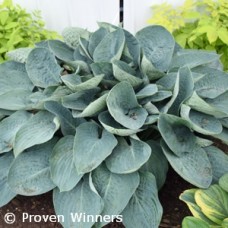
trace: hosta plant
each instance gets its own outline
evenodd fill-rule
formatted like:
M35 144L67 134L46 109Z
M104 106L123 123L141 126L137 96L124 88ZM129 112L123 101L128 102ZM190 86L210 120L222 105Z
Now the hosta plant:
M10 54L11 60L0 65L0 111L1 117L0 134L0 206L5 205L18 194L28 196L37 195L53 190L53 200L56 214L64 216L63 227L101 227L109 222L103 217L121 215L125 227L158 227L162 214L162 208L159 202L157 192L164 184L169 163L183 178L198 187L206 188L228 171L228 158L224 153L212 145L211 139L216 138L228 144L228 76L220 70L219 56L212 52L182 49L175 42L171 34L162 26L150 26L141 30L134 36L124 29L105 23L99 23L99 29L92 33L80 28L68 28L63 33L64 41L52 40L40 43L33 49L20 49ZM100 216L100 220L74 223L70 217L70 213L85 213L84 215Z
M218 184L211 185L208 189L193 189L187 190L180 195L180 199L184 201L188 206L194 217L187 217L183 220L182 227L185 228L199 227L200 228L210 228L215 227L228 228L228 173L225 173L219 180Z

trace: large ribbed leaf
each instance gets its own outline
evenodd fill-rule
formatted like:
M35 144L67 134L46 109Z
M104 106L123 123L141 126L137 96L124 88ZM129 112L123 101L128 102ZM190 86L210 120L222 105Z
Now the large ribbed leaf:
M101 128L98 124L91 122L81 124L76 130L76 133L74 141L74 147L73 151L74 155L74 160L77 170L79 174L83 174L91 171L100 165L112 152L114 148L117 144L117 140L112 134Z
M209 98L213 99L214 98L220 95L226 91L227 91L228 87L227 73L221 71L216 69L206 67L202 67L201 65L201 67L194 69L194 71L205 75L204 77L199 80L195 83L195 89L198 95L202 97Z
M27 72L30 79L33 83L36 86L44 88L48 88L46 87L51 86L59 85L61 81L60 76L60 71L61 69L56 60L54 56L48 49L44 48L34 48L30 53L27 60L26 65Z
M1 194L0 195L0 207L4 206L5 205L11 201L16 195L10 188L8 184L7 178L9 170L10 167L14 159L14 157L12 153L8 153L1 156L0 157L0 190Z
M123 210L126 206L133 194L137 188L140 180L139 175L137 172L130 174L123 175L111 173L106 167L105 164L103 164L93 171L92 175L92 179L95 187L101 197L104 201L104 208L101 214L103 216L107 215L111 216L116 215L120 215ZM96 227L102 227L109 222L104 221L97 224L96 223Z
M163 140L161 144L164 153L167 159L175 171L184 179L190 183L196 186L201 188L205 188L209 187L212 181L212 168L209 160L206 153L203 149L199 147L195 147L195 151L183 153L181 157L179 157L172 153L172 152L165 143Z
M77 118L82 117L89 117L94 116L101 112L102 111L106 108L106 99L108 94L106 93L94 101L89 104L81 113L81 111L73 110L73 117Z
M98 75L87 80L87 81L80 83L78 80L80 79L77 79L78 75L73 75L66 78L62 77L63 82L73 91L75 92L87 90L96 88L100 83L102 80L104 76L105 75ZM74 81L73 79L72 81L72 77L75 77Z
M176 154L174 155L181 156L185 153L188 152L194 152L194 151L196 147L196 137L193 133L187 126L186 121L179 117L173 115L165 114L161 114L158 121L158 128L163 138L163 139L171 150Z
M147 143L151 148L152 152L150 157L148 161L141 167L141 170L150 172L155 176L158 189L161 189L165 182L168 169L168 162L158 142L151 140L147 141Z
M213 181L215 183L217 183L218 182L220 177L224 175L224 174L228 172L228 155L226 154L222 151L214 146L208 146L210 147L205 147L204 149L206 152L210 161L212 167Z
M198 96L196 92L193 92L193 95L184 103L189 106L193 109L197 111L202 112L209 115L215 116L216 118L220 118L227 117L227 113L208 103L204 100ZM226 106L225 108L227 108Z
M202 134L207 135L220 134L222 131L222 125L218 119L217 119L213 116L209 115L193 110L188 106L183 104L181 107L181 117L189 122L189 127L190 127L197 132L201 133Z
M94 62L110 62L115 59L120 59L124 47L125 39L124 33L122 29L118 29L115 31L107 34L97 46L94 51L93 56Z
M123 136L128 136L134 134L143 130L144 129L135 129L137 130L128 129L124 127L114 120L112 116L110 115L108 111L106 111L99 114L98 118L103 127L109 132L116 135Z
M6 92L6 93L0 95L0 107L1 109L12 110L29 110L31 107L31 102L29 98L29 97L32 93L31 91L22 89L14 89L14 90Z
M65 43L59 40L50 40L49 39L48 44L51 50L58 59L65 61L73 61L74 59L74 49L70 47Z
M168 113L177 115L179 114L180 106L182 103L192 95L194 86L193 78L192 77L191 72L188 67L183 67L178 70L179 77L179 90L178 94L175 99L168 111Z
M137 101L134 91L132 87L129 83L125 82L121 82L114 86L110 92L107 98L107 103L108 109L113 118L119 123L125 127L133 130L138 129L143 126L144 123L148 114L146 110L144 108L140 107Z
M136 87L142 84L143 82L143 80L136 75L136 71L132 68L126 63L122 61L118 60L115 60L112 62L113 66L113 73L115 78L119 81L126 81L134 87Z
M127 227L136 227L153 228L157 228L159 225L161 220L162 214L162 207L159 201L157 193L157 189L155 177L150 173L148 172L144 172L146 173L140 173L140 182L139 186L134 194L131 199L127 206L122 213L123 217L123 224Z
M49 160L52 150L57 140L55 138L50 141L41 145L33 146L35 147L30 148L23 153L18 156L13 162L11 167L9 171L8 180L9 185L12 190L13 191L18 194L28 196L37 195L45 193L53 189L55 186L50 177L50 173Z
M53 151L50 158L50 165L51 177L53 181L61 191L69 191L73 189L80 180L82 176L83 175L78 175L74 162L73 157L73 151L74 137L72 136L65 136L59 140L53 149Z
M170 33L163 27L162 26L152 25L154 26L149 26L143 29L136 33L136 37L138 40L140 44L147 59L152 62L152 63L158 70L165 71L167 70L170 64L173 54L175 43L174 39Z
M94 32L90 37L89 41L88 50L91 56L93 55L94 51L98 45L103 39L107 33L107 30L103 28L100 28Z
M83 111L94 99L95 95L99 92L99 88L92 88L94 89L90 89L76 92L69 95L63 97L62 99L62 103L64 107L72 109L77 110Z
M0 133L1 131L0 140L0 154L4 152L8 152L8 151L12 150L16 134L21 127L28 121L32 114L25 111L17 111L10 116L6 118L0 122Z
M192 68L209 63L219 60L219 55L216 53L211 52L202 50L187 50L181 49L183 50L178 51L174 57L173 58L171 63L170 68L177 68L185 66Z
M227 118L228 114L228 91L224 93L213 99L206 99L207 102L212 106L218 110L225 113Z
M61 129L63 135L75 135L76 129L76 127L84 121L83 119L74 119L70 111L57 102L53 101L48 101L47 103L46 101L44 106L46 110L47 110L58 117L60 121Z
M123 138L118 137L118 144L115 148L112 153L106 160L106 164L109 170L114 173L121 174L131 173L137 171L149 158L151 154L151 150L150 146L146 143L132 138L129 138L129 142L128 142Z
M104 204L102 198L98 194L95 189L91 180L87 177L82 179L75 188L70 191L66 192L61 192L56 188L54 189L53 194L53 200L55 211L57 215L63 215L65 219L61 221L62 225L67 228L91 228L95 222L90 218L88 221L85 216L94 216L94 218L102 212Z
M185 217L182 223L182 228L189 228L193 227L202 228L210 228L209 224L202 220L201 219L190 216L186 216L188 217Z
M208 188L209 189L201 190L201 189L196 191L195 196L195 200L197 204L201 209L204 214L212 221L219 225L221 225L221 224L225 218L228 218L228 193L221 188L221 187L217 185L213 185Z
M32 91L32 90L34 86L28 76L28 75L24 69L17 69L18 64L16 62L14 68L12 68L12 64L10 64L4 63L0 65L0 95L10 91L12 91L16 89L21 89L25 90Z
M38 144L42 144L42 143L46 142L52 138L54 134L58 129L60 125L60 123L58 119L52 114L46 111L39 111L39 112L30 118L19 130L16 135L14 145L14 152L15 156L17 156L26 149Z

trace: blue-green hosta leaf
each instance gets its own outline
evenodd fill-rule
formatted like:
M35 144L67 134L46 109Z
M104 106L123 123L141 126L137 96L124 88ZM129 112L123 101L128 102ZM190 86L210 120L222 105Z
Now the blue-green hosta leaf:
M73 149L74 156L74 160L77 170L79 174L83 174L91 171L97 167L110 155L117 144L117 140L112 134L105 130L101 128L98 124L91 122L81 124L76 130L76 133L74 143L74 151Z
M191 216L187 216L187 218L186 216L182 222L182 228L192 228L190 227L194 228L192 227L203 228L210 228L210 225L204 221L198 218L196 218Z
M72 91L77 92L85 90L92 89L96 88L100 83L102 80L104 76L105 75L99 75L94 77L93 77L90 79L84 82L80 83L78 83L78 80L78 79L75 78L75 80L77 80L77 81L74 81L70 80L70 82L68 79L70 78L63 79L65 78L63 77L62 79L64 82ZM68 82L66 82L66 81L67 80L69 81ZM73 75L72 77L74 77Z
M139 43L135 37L129 32L126 30L124 30L125 40L126 41L125 46L123 52L123 54L127 55L131 59L135 66L137 66L139 64L140 54L140 47Z
M228 128L228 117L226 118L220 119L221 124L225 127Z
M87 57L89 63L90 61L92 64L92 60L93 61L91 56L88 50L89 42L89 41L81 37L80 36L79 42L79 46L80 44L81 51L83 54L83 55Z
M210 147L205 147L204 149L206 152L210 161L212 168L213 179L213 183L218 183L220 177L224 175L224 174L228 172L228 155L226 154L222 151L216 147L214 146L208 146Z
M161 112L163 113L167 113L170 108L174 103L178 96L180 88L180 76L178 73L175 78L175 81L174 86L172 90L172 96L171 98L164 107L161 108Z
M160 145L156 141L150 140L146 142L151 148L152 152L149 159L141 168L141 170L150 172L155 176L158 189L161 189L165 182L168 169L168 162L165 156L164 155Z
M210 219L205 216L201 209L197 204L195 200L195 194L198 189L187 189L189 190L185 190L180 196L179 199L186 203L189 209L195 218L201 219L202 220L206 222L211 225L216 225ZM191 228L190 226L189 228Z
M32 147L27 150L23 153L18 156L13 162L10 168L8 178L8 182L11 189L16 193L21 195L30 196L42 194L52 190L55 186L50 177L50 173L49 160L52 150L57 140L56 137L50 141L46 143Z
M74 49L69 46L65 43L59 40L50 40L49 39L48 44L51 50L58 59L65 61L74 61Z
M107 93L103 95L89 104L81 113L81 111L73 110L72 113L74 118L87 117L95 116L96 115L102 111L106 108L106 99L108 94Z
M176 83L177 79L178 76L179 78L179 76L178 72L170 72L166 74L165 75L165 76L156 81L156 84L162 89L170 91L173 90L174 87Z
M220 95L213 99L206 99L207 102L216 109L226 114L226 117L228 117L228 90L227 88L227 92L224 93Z
M202 67L202 66L193 70L204 75L204 77L196 82L195 85L195 89L198 95L204 98L210 98L212 99L218 96L227 91L228 85L228 77L227 73L221 71L216 69L205 67Z
M72 74L70 74L62 76L61 79L66 86L73 91L74 91L76 85L79 85L81 83L81 79L80 76L74 73Z
M146 143L142 141L134 139L135 138L129 138L129 143L123 138L118 138L118 143L117 145L110 156L105 160L106 162L107 167L111 172L119 174L125 174L134 172L138 170L141 166L147 162L151 154L151 150L150 146Z
M132 85L134 87L140 86L143 82L143 79L138 77L136 74L136 71L132 68L126 63L122 61L118 60L115 60L112 62L113 66L113 73L115 78L119 81L125 81Z
M0 207L4 206L5 205L11 201L16 195L10 188L8 184L7 178L9 170L10 167L14 159L14 157L12 153L8 153L1 156L0 157L0 193L1 191L0 198Z
M155 177L150 173L148 172L144 172L146 173L140 173L140 182L139 186L136 191L133 195L127 206L122 213L123 217L123 224L127 227L137 227L152 228L156 228L159 226L161 219L163 210L158 198L157 188L156 183Z
M16 135L16 134L21 127L28 121L32 114L25 111L17 111L10 116L6 118L0 122L0 132L2 132L0 136L0 154L4 152L7 152L13 149L14 140Z
M69 95L63 97L62 100L62 104L64 107L76 110L82 111L93 101L95 96L100 90L100 89L96 87L96 88L89 89L76 92Z
M104 201L104 208L101 214L102 216L109 215L109 216L116 215L120 215L123 210L127 205L130 199L137 188L139 184L140 178L139 180L139 175L137 172L129 174L122 175L118 174L115 174L111 172L106 168L105 164L103 164L93 171L92 175L92 179L95 187L101 197ZM102 227L109 222L104 221L97 224L96 223L96 227Z
M94 62L110 62L115 59L119 60L121 57L123 51L125 40L125 38L124 33L122 29L118 29L115 31L107 34L97 46L94 51L93 56Z
M157 92L157 93L150 97L150 101L153 103L154 103L165 100L166 99L172 96L172 92L170 91L161 91L163 90Z
M163 71L167 71L168 68L172 59L173 54L174 50L175 44L174 38L172 36L165 28L161 26L153 25L154 26L149 26L143 29L136 33L136 37L138 40L140 44L147 59L154 65L156 69Z
M142 127L146 119L148 114L147 111L138 104L134 91L132 87L129 83L125 82L121 82L114 86L110 92L107 98L107 103L108 109L113 118L119 123L125 127L134 130L138 129Z
M102 198L98 194L95 189L91 180L87 177L78 183L76 187L70 191L66 192L60 192L57 187L53 190L53 200L55 211L57 215L64 215L64 220L60 221L64 227L75 228L91 228L95 222L91 220L87 221L82 217L89 215L94 216L94 218L102 212L104 205Z
M89 39L90 33L85 29L77 27L68 27L63 30L62 35L65 42L70 46L74 48L77 48L79 44L79 40L81 36L82 37L86 39Z
M219 186L222 188L228 193L228 172L222 176L219 180Z
M183 49L179 51L178 51L174 57L172 59L171 66L170 64L170 69L175 68L186 66L190 68L192 68L209 63L216 61L219 59L219 55L216 53L211 52L203 50L187 50Z
M206 135L220 134L222 131L222 125L218 119L217 119L213 116L209 115L193 110L188 106L183 104L181 107L181 117L189 122L189 126L195 131L200 133Z
M158 109L155 105L150 102L147 103L143 106L147 111L149 115L148 117L151 115L155 115L156 113L156 115L160 113Z
M115 81L115 79L113 75L113 71L112 64L108 62L99 62L97 63L93 63L90 65L94 75L96 76L101 75L103 74L104 76L103 80Z
M159 118L159 115L157 114L153 115L155 114L151 115L149 115L146 120L144 124L145 126L153 124L157 122Z
M53 181L57 186L60 190L60 192L73 190L72 189L75 187L82 177L82 175L78 175L74 162L73 157L73 152L74 136L69 135L60 139L57 143L53 149L50 159L50 165L51 177Z
M34 85L39 87L46 88L49 86L55 86L60 84L61 82L60 74L61 68L57 63L57 62L53 54L48 49L44 48L34 48L30 53L27 60L26 65L27 72L30 79L33 83Z
M156 84L149 84L147 85L142 89L138 92L136 94L137 99L141 99L152 96L158 92L158 89Z
M90 37L89 41L88 50L91 56L93 56L94 51L98 45L103 39L108 32L107 31L105 28L100 28L94 32Z
M210 104L198 96L196 92L194 91L192 96L184 103L189 106L193 109L197 111L202 112L209 115L215 116L217 118L222 118L227 117L227 114L221 110L214 106Z
M192 131L187 127L187 121L182 119L182 118L172 115L166 114L161 114L158 121L158 128L164 140L170 149L172 150L175 155L180 156L185 153L187 152L191 153L192 151L193 153L196 148L196 138Z
M155 81L153 80L161 78L166 75L165 74L165 73L160 71L154 67L154 66L149 59L148 60L144 54L141 61L141 70L143 73L143 74L147 76L147 78L151 81Z
M177 95L174 101L168 111L168 113L176 115L179 115L180 105L187 99L191 96L193 92L194 84L192 77L191 72L188 67L183 67L178 70L179 78L179 90Z
M0 119L1 121L4 117L9 116L15 112L13 111L6 110L4 109L0 109Z
M17 62L24 63L25 63L29 54L32 50L34 48L27 47L25 48L18 48L14 50L7 52L7 54L6 54L8 58L9 59Z
M5 93L0 95L0 108L3 109L14 111L19 110L30 110L31 108L31 102L29 98L29 96L33 93L29 90L21 89L14 89L14 90L6 92Z
M0 95L1 95L7 92L13 91L16 89L26 90L31 91L33 90L34 86L29 78L27 73L26 72L23 68L21 70L21 65L18 66L19 63L15 63L15 66L14 64L10 62L7 65L6 62L0 65Z
M199 137L196 137L196 141L199 146L202 147L207 147L212 145L213 143L213 141L203 138Z
M123 136L127 136L132 135L143 130L144 129L139 129L131 130L133 129L128 129L124 127L114 120L112 116L110 115L108 111L106 111L99 114L98 118L103 127L109 132L116 135Z
M60 126L60 122L58 118L54 115L46 111L39 111L39 112L32 116L19 130L16 135L14 145L14 153L16 157L26 149L38 144L41 144L51 139Z
M76 129L77 126L83 122L84 122L83 119L77 119L73 118L71 112L66 108L57 102L53 101L46 101L44 107L45 105L45 109L58 117L60 121L61 125L61 130L64 136L65 135L75 135Z
M221 225L221 224L225 218L228 218L228 193L222 189L219 185L216 184L211 186L207 189L202 190L200 189L196 191L195 196L195 200L197 204L201 209L202 211L210 220L219 225Z
M212 181L212 168L206 152L201 148L196 146L194 151L190 152L183 153L180 157L176 156L168 147L165 143L166 142L162 141L161 146L166 157L170 164L177 173L184 179L190 183L196 186L201 188L205 188L209 187Z

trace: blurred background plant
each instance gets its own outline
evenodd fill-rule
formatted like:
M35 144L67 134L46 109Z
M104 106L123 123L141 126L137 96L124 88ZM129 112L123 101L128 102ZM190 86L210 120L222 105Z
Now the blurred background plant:
M197 49L214 50L219 54L221 54L221 60L224 66L224 70L228 70L228 0L186 0L182 6L176 7L170 4L166 3L158 5L152 6L152 17L148 21L148 23L153 24L157 24L165 26L174 36L176 40L182 47L187 48Z
M16 4L14 4L12 0L4 0L0 5L0 62L4 62L7 58L6 53L17 48L24 47L30 47L34 46L34 44L43 40L59 38L61 37L56 32L45 29L45 24L41 16L40 11L33 11L30 15L27 11Z

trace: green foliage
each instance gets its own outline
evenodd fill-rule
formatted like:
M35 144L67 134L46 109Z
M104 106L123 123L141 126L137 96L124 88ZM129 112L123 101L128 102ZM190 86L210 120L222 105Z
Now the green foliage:
M126 227L158 227L162 216L162 208L157 196L158 190L164 185L169 164L186 180L198 187L206 188L228 171L228 157L213 145L209 138L218 138L228 145L228 130L228 79L227 74L214 67L218 64L219 57L216 53L196 50L184 50L176 44L173 37L163 26L150 26L141 30L134 36L124 29L105 23L99 23L100 28L93 33L77 28L69 28L64 31L65 42L54 40L38 43L33 49L16 49L9 57L13 60L2 63L0 68L0 156L0 206L6 205L16 194L30 196L44 193L53 189L53 201L56 213L65 216L63 227L77 227L77 223L72 223L70 213L83 213L91 215L110 216L123 215L123 222ZM96 221L90 221L89 223L81 222L79 227L92 227ZM109 222L104 220L96 222L95 227L102 227ZM215 81L214 73L219 80Z
M178 44L185 48L201 49L210 50L214 50L221 55L221 60L224 66L224 70L228 70L228 4L226 0L186 0L183 5L175 8L172 5L165 3L158 5L152 7L153 15L148 21L149 23L156 24L164 26L171 32L172 32Z
M4 0L0 5L0 62L4 62L7 58L7 52L18 48L25 47L33 47L35 43L48 39L52 39L60 37L56 32L46 30L44 27L45 25L42 19L39 11L35 11L30 15L26 10L22 8L18 5L14 5L12 0Z
M184 228L199 227L206 228L213 227L217 227L226 228L228 219L228 190L227 186L228 180L228 172L219 179L219 185L217 184L212 185L207 189L195 189L187 190L180 195L180 199L185 202L188 206L194 217L186 217L183 221L182 225Z

